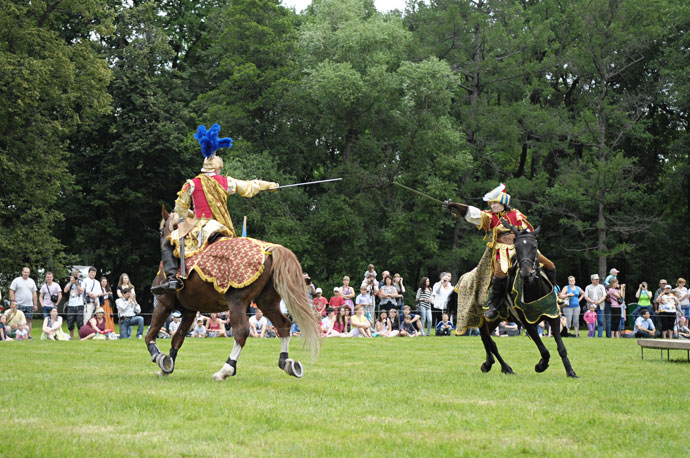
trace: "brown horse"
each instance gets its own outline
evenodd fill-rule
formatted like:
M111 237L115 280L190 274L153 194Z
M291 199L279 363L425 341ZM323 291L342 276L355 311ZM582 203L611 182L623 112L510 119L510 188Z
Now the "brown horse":
M292 317L297 321L306 346L310 348L314 359L318 353L321 340L318 322L306 295L301 265L293 252L283 246L272 246L268 249L270 256L266 257L262 274L251 284L243 288L231 288L224 294L217 292L212 284L204 281L194 270L188 277L181 291L158 296L151 323L145 340L153 361L159 365L162 375L173 373L176 356L195 318L197 311L208 313L229 311L229 318L233 331L234 345L229 357L221 369L213 375L214 380L221 381L236 374L236 364L249 333L247 313L248 304L253 300L275 326L281 342L281 349L278 365L289 374L299 378L304 374L301 363L288 357L291 321L280 311L280 299L284 300ZM158 332L174 309L182 311L182 320L177 331L173 337L169 356L160 352L155 341ZM176 227L176 219L162 206L161 244ZM152 285L160 284L164 278L162 271L155 278Z

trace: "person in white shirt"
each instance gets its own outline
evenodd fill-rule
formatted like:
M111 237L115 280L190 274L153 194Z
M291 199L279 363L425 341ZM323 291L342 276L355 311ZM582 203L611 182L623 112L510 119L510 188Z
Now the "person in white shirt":
M10 303L16 303L18 310L22 311L27 321L27 328L28 338L31 339L31 324L33 313L38 310L37 289L36 285L33 279L29 278L30 270L28 267L24 267L21 272L21 276L14 279L10 286Z
M64 288L64 293L69 295L67 306L67 318L68 328L70 335L70 339L74 338L75 321L77 326L77 333L84 323L84 308L83 299L84 287L83 283L80 279L80 271L74 268L69 281Z
M144 325L144 318L137 315L142 311L139 305L136 301L136 297L133 296L130 288L125 288L123 291L123 298L116 299L116 303L120 324L120 339L126 339L131 337L131 329L136 323L137 327L137 338L141 339L143 335Z
M54 276L52 272L46 272L45 277L46 283L40 288L39 301L42 307L44 319L49 317L51 312L54 307L57 307L62 297L62 291L59 285L53 281Z
M268 321L263 315L262 311L258 308L254 316L250 317L249 321L250 329L250 337L264 338L266 334L268 326L267 325Z
M103 290L101 286L100 281L96 279L96 275L97 271L95 267L90 267L88 271L88 277L84 281L84 296L85 301L84 322L87 322L93 315L95 308L100 305L99 299L103 294Z

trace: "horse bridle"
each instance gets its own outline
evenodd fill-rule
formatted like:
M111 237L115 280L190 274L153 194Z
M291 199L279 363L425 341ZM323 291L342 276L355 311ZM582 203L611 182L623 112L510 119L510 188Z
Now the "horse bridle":
M530 277L534 279L540 275L541 271L540 266L538 260L538 253L531 259L518 259L518 267L520 270L525 263L531 264L532 269L530 273ZM525 237L530 236L531 233L527 232L529 233L521 234L516 236L515 245L520 241L520 237ZM523 243L526 243L526 240L523 240ZM534 237L532 234L531 236L533 239Z

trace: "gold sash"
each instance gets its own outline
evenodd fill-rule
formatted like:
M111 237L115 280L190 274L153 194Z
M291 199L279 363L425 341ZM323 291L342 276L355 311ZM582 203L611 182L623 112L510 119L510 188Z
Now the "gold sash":
M214 218L215 219L222 224L231 232L233 237L237 236L227 207L227 191L217 181L210 177L202 174L200 177L204 193Z

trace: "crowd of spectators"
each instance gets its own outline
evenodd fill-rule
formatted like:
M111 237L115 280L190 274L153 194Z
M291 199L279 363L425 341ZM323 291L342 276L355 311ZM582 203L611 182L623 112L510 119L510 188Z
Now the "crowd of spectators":
M142 338L145 326L135 288L126 272L120 276L115 291L111 290L107 278L96 279L96 269L92 266L84 279L76 268L61 288L50 271L45 274L45 282L39 289L30 277L30 269L26 267L10 286L9 308L0 316L0 340L31 340L31 324L40 304L43 320L41 340L72 340L76 329L79 340L132 338L132 330L136 327L136 338ZM334 286L330 299L323 294L323 289L315 286L308 274L304 274L307 296L320 320L323 337L396 337L449 336L454 334L454 307L448 305L453 290L451 273L443 272L435 283L423 276L416 290L413 305L405 304L406 287L401 276L385 270L379 278L374 266L370 264L359 282L352 286L350 276L344 276L341 284ZM642 337L689 338L690 296L685 279L678 277L675 288L662 278L654 294L649 290L647 282L640 283L634 296L636 302L626 304L626 285L618 280L619 271L614 268L602 283L597 273L590 276L591 283L582 289L571 275L563 288L555 286L561 312L561 334L567 337L579 337L581 323L588 328L587 337ZM227 313L198 314L188 336L199 338L232 337L232 330ZM250 337L269 338L278 336L275 327L253 303L248 306ZM176 311L167 319L157 338L169 338L176 334L182 315ZM521 325L506 320L494 330L496 336L512 336L521 334ZM538 329L541 336L552 336L547 322L541 322ZM296 322L291 329L291 335L301 335ZM467 329L464 335L478 335L478 329ZM65 309L61 317L57 306L63 303ZM115 318L119 323L119 334L115 333ZM63 315L67 325L68 335L63 328ZM288 309L281 302L281 308L286 314Z

